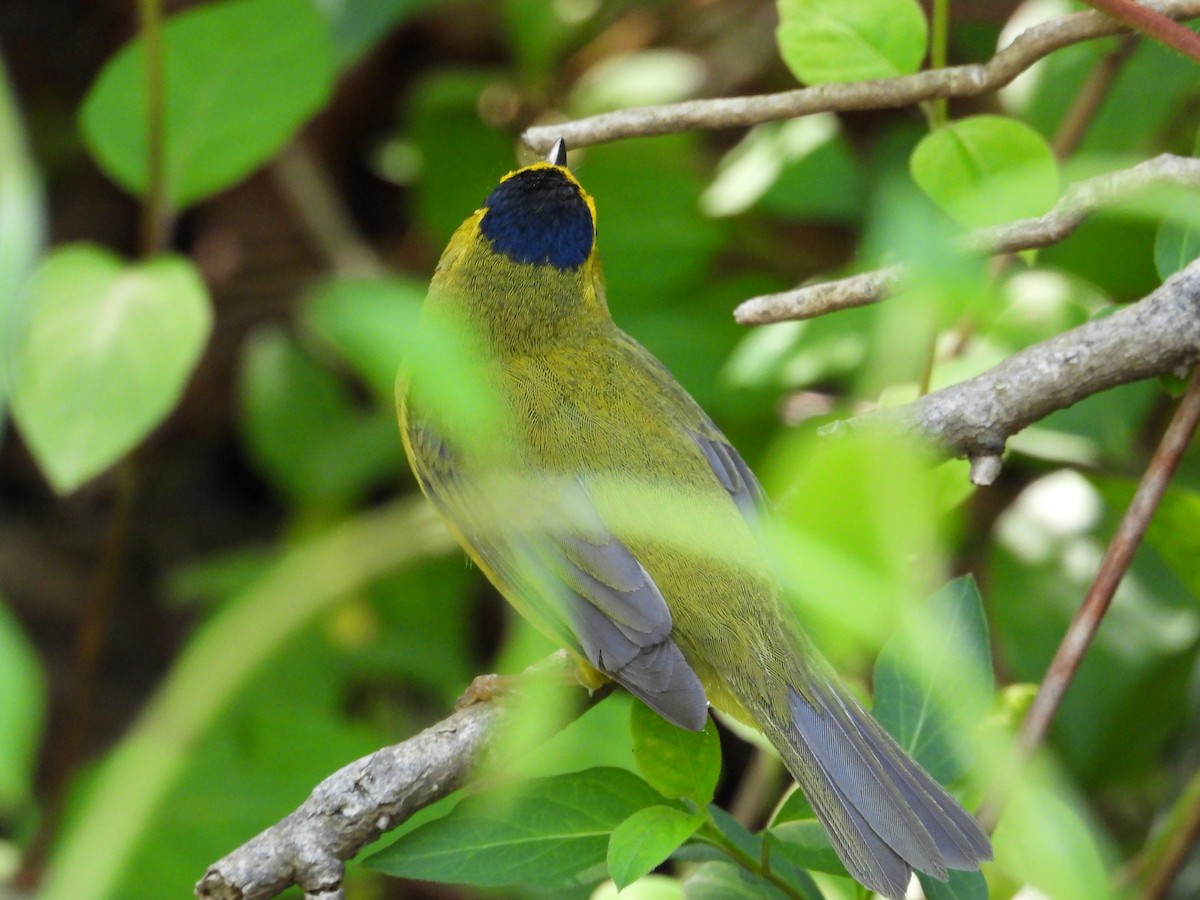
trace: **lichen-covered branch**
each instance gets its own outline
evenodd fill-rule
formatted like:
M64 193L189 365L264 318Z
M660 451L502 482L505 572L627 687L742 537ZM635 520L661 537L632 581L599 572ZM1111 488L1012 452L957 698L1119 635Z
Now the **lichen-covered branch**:
M1104 318L1092 321L1018 352L979 376L937 391L901 407L873 412L826 426L829 432L879 423L920 434L952 455L968 457L972 462L972 481L987 485L996 477L1007 439L1030 424L1091 395L1133 381L1181 371L1200 362L1200 263L1199 259L1175 275L1147 297Z
M1070 186L1052 209L1041 217L1018 220L969 233L962 238L964 249L981 254L1006 253L1048 246L1063 240L1076 230L1085 219L1097 212L1142 195L1156 186L1168 185L1200 190L1200 159L1169 154L1162 154L1131 167L1091 178ZM866 305L884 300L904 281L905 269L899 264L845 278L749 299L738 306L733 314L740 324L758 324L811 318L842 309Z
M523 141L537 153L545 153L560 136L573 148L627 138L680 132L685 130L742 127L821 112L892 108L938 98L979 96L1005 86L1039 60L1058 49L1087 40L1128 31L1129 27L1100 12L1082 12L1058 18L1026 30L985 64L974 64L931 70L894 78L820 85L769 95L697 100L607 113L567 122L531 127L524 132ZM1200 0L1156 0L1143 5L1174 20L1200 15Z

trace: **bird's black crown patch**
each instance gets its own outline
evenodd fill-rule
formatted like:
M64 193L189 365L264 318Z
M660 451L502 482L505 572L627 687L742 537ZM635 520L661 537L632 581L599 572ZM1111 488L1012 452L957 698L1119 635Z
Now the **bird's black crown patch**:
M576 184L555 168L544 167L521 171L502 182L494 189L485 202L486 211L480 223L480 231L492 244L494 249L518 263L548 264L560 269L574 269L581 265L590 254L594 238L594 226L591 213Z

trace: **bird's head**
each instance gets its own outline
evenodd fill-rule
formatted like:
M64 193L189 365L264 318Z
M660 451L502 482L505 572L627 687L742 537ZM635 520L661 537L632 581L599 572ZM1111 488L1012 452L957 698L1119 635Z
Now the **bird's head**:
M514 171L505 176L484 203L479 224L480 233L491 243L493 250L518 263L551 266L560 270L573 270L584 264L594 250L596 214L593 200L567 168L565 143L560 137L545 160Z

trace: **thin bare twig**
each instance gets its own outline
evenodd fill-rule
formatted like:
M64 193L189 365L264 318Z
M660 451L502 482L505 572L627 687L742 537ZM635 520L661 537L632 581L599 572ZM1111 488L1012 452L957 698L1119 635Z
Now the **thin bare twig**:
M512 707L495 688L496 676L481 676L464 695L464 704L452 715L402 743L381 749L344 767L323 780L297 809L209 867L194 889L200 900L265 900L296 884L313 900L343 900L344 863L385 832L395 828L422 809L462 787L495 746L500 727ZM530 667L524 675L577 683L575 663L563 650ZM591 694L589 702L597 702L610 692L606 687ZM475 701L482 691L488 698Z
M1024 219L971 232L962 238L962 245L967 251L984 254L1008 253L1047 246L1063 240L1077 229L1082 222L1098 211L1132 199L1159 184L1200 189L1200 159L1169 154L1163 154L1130 167L1072 184L1051 210L1041 217ZM758 324L811 318L842 309L872 304L886 299L902 282L907 269L901 265L892 265L845 278L746 300L735 309L734 317L741 324Z
M1016 759L1012 768L1004 772L977 815L986 828L993 829L1002 814L1010 785L1044 740L1065 694L1086 654L1171 479L1200 422L1200 372L1198 368L1175 412L1107 549L1092 583L1055 653L1018 735Z
M1065 693L1106 612L1172 476L1176 469L1200 422L1200 370L1197 370L1158 446L1132 500L1109 545L1093 582L1059 646L1021 728L1019 742L1026 755L1030 755L1043 741Z
M895 78L819 85L775 94L699 100L606 113L569 122L535 126L524 131L523 141L537 153L545 153L560 136L573 148L631 137L657 135L696 129L743 127L820 112L893 108L937 98L978 96L999 89L1051 52L1076 43L1127 31L1129 27L1100 12L1082 12L1056 19L1026 30L985 64L974 64L931 70ZM1143 5L1172 19L1200 16L1200 0L1161 0Z
M830 432L878 424L920 434L950 454L971 458L973 482L988 485L1000 471L1000 458L1008 438L1030 424L1091 395L1125 383L1186 369L1200 361L1200 263L1199 259L1173 276L1147 297L1104 318L1091 321L1018 352L979 376L934 392L904 406L872 412L825 427Z

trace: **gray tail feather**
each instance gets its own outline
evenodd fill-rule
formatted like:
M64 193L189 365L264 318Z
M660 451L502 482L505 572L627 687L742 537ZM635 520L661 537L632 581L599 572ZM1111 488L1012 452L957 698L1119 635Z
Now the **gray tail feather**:
M811 686L811 700L789 686L790 727L781 728L781 751L851 875L870 889L897 900L904 897L913 868L944 881L949 869L976 870L981 862L991 859L990 842L976 821L893 740L876 721L838 687L818 677Z

